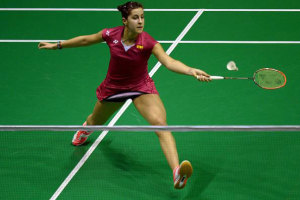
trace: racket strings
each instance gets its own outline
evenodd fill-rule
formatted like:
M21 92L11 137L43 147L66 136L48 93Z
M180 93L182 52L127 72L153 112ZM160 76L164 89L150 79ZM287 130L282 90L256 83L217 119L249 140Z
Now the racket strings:
M284 74L281 72L277 70L271 69L264 69L256 72L255 77L255 83L261 87L267 89L274 89L279 88L284 86L286 82L286 78Z

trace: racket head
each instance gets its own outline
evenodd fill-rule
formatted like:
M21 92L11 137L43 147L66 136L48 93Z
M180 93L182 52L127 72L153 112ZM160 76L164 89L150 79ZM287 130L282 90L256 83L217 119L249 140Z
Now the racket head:
M271 68L263 68L256 71L253 76L253 81L254 79L255 84L264 89L272 90L274 89L278 89L284 87L286 84L287 79L284 73L278 70Z

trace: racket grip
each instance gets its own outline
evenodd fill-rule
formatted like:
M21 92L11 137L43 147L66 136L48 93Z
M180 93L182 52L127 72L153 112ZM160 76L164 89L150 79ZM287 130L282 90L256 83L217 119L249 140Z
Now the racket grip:
M221 76L220 76L210 76L210 79L215 80L220 80L225 78Z

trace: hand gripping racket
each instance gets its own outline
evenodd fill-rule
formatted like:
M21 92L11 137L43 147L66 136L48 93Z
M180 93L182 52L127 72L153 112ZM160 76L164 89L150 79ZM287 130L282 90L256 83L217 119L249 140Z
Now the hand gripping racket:
M263 68L258 70L254 73L253 77L232 77L214 76L210 76L210 79L214 80L229 79L240 79L253 80L255 84L264 89L268 89L269 90L273 89L277 89L285 86L287 81L286 77L284 73L278 70L270 68Z

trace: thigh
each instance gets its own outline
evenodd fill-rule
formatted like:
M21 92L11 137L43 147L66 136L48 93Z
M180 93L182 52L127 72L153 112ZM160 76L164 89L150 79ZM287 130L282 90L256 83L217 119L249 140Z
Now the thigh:
M155 125L166 125L166 113L164 105L159 96L160 95L154 94L144 94L134 99L134 101L133 101L136 108L140 113L150 124Z
M91 116L92 121L93 119L93 124L97 124L99 125L103 124L119 109L123 104L124 103L114 102L97 101L94 108L93 112Z

